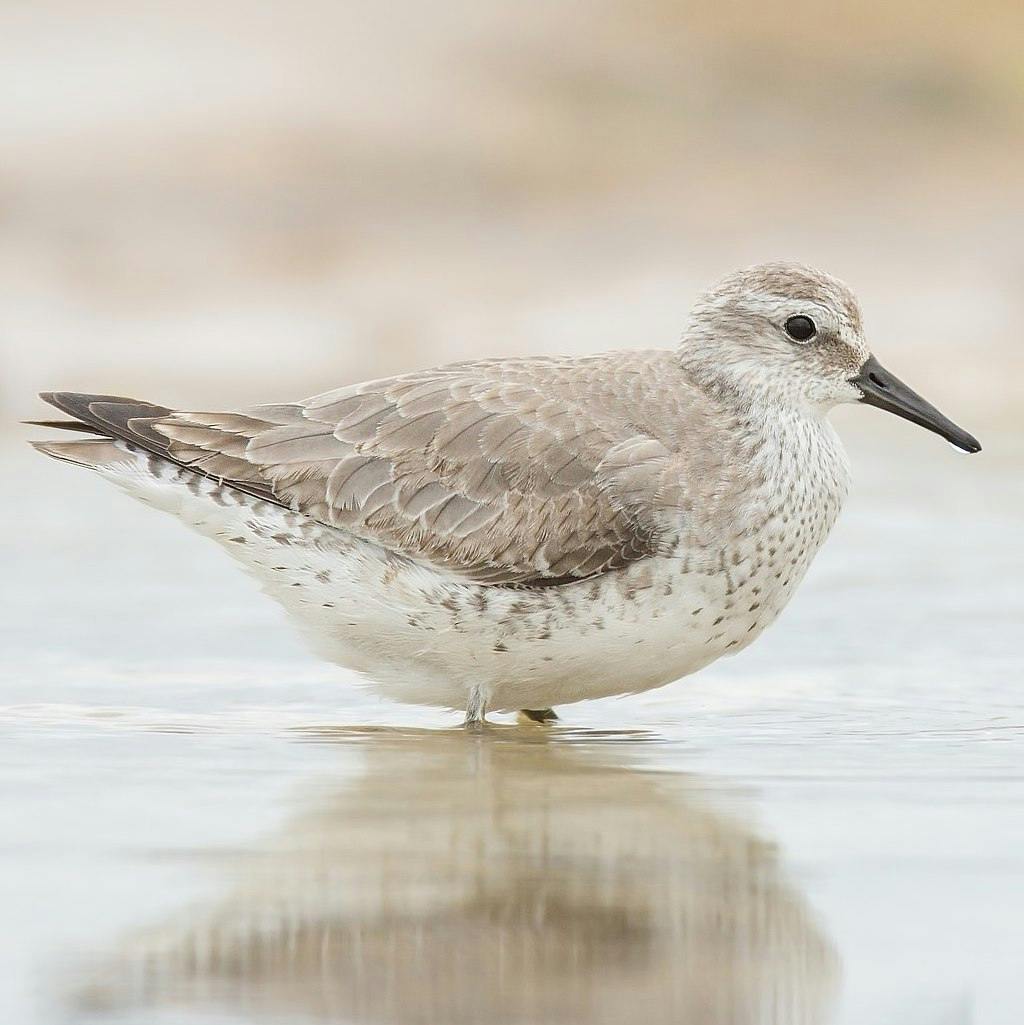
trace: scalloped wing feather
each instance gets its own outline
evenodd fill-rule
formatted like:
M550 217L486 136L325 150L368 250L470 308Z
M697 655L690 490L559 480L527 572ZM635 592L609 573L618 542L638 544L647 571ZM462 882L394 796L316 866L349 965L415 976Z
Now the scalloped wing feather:
M264 485L282 502L316 519L477 582L510 585L542 585L586 578L661 552L668 541L659 495L679 495L681 470L677 454L630 417L646 388L657 393L657 355L619 353L588 359L543 358L466 363L343 388L298 403L256 407L236 413L175 412L152 425L168 441L170 458L216 476Z

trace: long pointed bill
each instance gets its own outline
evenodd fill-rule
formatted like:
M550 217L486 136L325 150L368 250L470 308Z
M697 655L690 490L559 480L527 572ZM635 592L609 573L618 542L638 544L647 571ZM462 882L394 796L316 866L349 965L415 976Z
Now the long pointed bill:
M919 425L939 435L961 450L970 453L981 451L981 445L975 438L947 418L928 402L886 369L872 356L867 359L857 376L850 379L851 383L857 386L862 394L860 401L883 409Z

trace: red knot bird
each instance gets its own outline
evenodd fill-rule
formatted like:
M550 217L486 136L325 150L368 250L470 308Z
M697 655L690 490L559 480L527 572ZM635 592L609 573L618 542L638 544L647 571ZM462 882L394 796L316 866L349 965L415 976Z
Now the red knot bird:
M933 431L967 453L981 450L978 442L880 365L866 345L858 301L843 283L814 269L792 264L765 264L730 275L699 298L678 348L463 362L323 392L311 398L222 412L181 411L121 397L61 392L41 396L72 419L36 423L78 432L73 440L36 443L41 452L87 467L223 545L298 622L320 654L373 680L382 694L400 701L465 710L468 724L481 723L487 711L517 711L544 722L554 705L657 688L745 648L780 614L835 521L848 488L848 461L826 414L840 402L872 404Z

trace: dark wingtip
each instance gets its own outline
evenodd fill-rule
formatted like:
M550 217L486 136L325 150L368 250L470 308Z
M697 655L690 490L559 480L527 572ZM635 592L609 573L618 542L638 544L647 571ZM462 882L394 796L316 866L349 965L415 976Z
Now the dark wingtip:
M134 398L115 395L72 392L74 391L45 391L39 393L39 398L51 405L64 410L76 407L87 407L90 403L97 402L124 403L135 405L147 405Z
M82 411L86 410L90 396L72 392L47 391L39 393L39 398L48 404L77 419L81 418Z
M100 433L98 430L90 425L78 420L26 420L20 422L24 425L40 427L50 429L64 430L78 432L94 434Z

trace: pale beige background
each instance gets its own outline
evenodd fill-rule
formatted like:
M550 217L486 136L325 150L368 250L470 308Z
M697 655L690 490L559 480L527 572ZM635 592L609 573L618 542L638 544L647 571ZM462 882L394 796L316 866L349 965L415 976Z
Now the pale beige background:
M1021 424L1024 121L1023 8L1010 2L849 4L845 10L815 3L467 2L140 3L8 0L0 6L0 411L4 424L35 411L33 392L50 387L133 394L174 405L290 398L363 377L473 355L673 344L695 290L734 266L777 257L814 262L848 279L860 293L879 356L975 429Z

